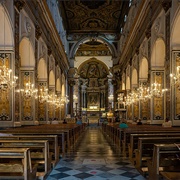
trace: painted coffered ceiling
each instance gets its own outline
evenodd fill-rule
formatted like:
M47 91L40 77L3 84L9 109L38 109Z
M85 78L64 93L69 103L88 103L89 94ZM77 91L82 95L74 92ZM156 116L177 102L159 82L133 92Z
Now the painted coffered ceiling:
M91 57L98 56L112 56L113 64L117 64L118 60L117 55L119 50L118 46L118 42L120 38L121 34L121 28L123 28L125 23L125 15L128 15L129 9L129 0L58 0L59 8L63 22L66 31L67 39L69 46L70 58L73 59L77 56L93 56Z
M107 34L108 33L112 34L113 33L118 34L120 33L120 29L124 24L124 17L126 13L127 15L129 8L129 1L127 0L59 0L59 7L61 10L61 14L63 18L63 22L65 27L68 34L75 33L103 33Z

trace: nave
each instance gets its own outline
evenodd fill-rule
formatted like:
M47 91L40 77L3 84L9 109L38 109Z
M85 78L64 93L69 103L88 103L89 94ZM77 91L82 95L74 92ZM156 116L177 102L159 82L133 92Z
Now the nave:
M138 172L130 162L128 158L124 158L119 152L115 150L114 146L110 145L110 144L101 132L101 128L97 126L91 127L90 125L86 130L80 139L75 148L69 151L64 158L62 158L47 178L47 180L56 180L60 179L65 180L81 180L79 179L88 180L145 180L145 178L138 173Z

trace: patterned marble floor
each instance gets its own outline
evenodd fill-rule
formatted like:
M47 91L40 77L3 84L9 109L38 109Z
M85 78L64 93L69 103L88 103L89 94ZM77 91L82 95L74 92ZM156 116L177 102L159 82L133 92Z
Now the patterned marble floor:
M145 178L138 173L138 172L130 162L127 158L122 157L122 155L114 150L113 146L110 145L105 138L98 127L88 127L86 131L79 142L76 147L66 154L65 158L61 159L57 165L50 174L47 178L47 180L145 180Z

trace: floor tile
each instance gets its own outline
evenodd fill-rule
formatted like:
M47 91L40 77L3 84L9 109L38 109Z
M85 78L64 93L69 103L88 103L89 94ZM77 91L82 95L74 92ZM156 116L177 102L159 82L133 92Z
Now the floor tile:
M86 173L81 173L74 175L74 176L81 179L85 179L89 177L93 176L93 175Z
M71 175L68 175L64 173L59 173L55 174L49 176L57 179L62 179L62 178L70 176Z
M128 158L124 157L115 147L108 142L101 132L99 127L88 127L86 131L78 142L75 148L71 149L67 152L65 157L60 160L56 166L51 172L47 179L48 180L145 180L145 178L139 174L139 173L134 167L131 163Z
M60 168L55 168L55 170L61 172L65 172L73 169L66 167L62 167Z
M104 172L104 173L97 175L104 178L111 178L116 175L108 172Z

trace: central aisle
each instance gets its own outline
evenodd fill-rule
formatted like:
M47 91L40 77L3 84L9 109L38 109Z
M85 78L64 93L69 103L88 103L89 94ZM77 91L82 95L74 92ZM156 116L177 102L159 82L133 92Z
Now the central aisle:
M109 144L101 132L100 128L96 127L88 127L86 131L83 135L76 148L67 153L65 158L61 159L57 166L53 169L51 173L47 179L50 180L59 180L57 179L66 180L122 180L145 180L138 172L134 167L128 160L127 158L123 158L118 152L113 151L113 147L109 145Z

